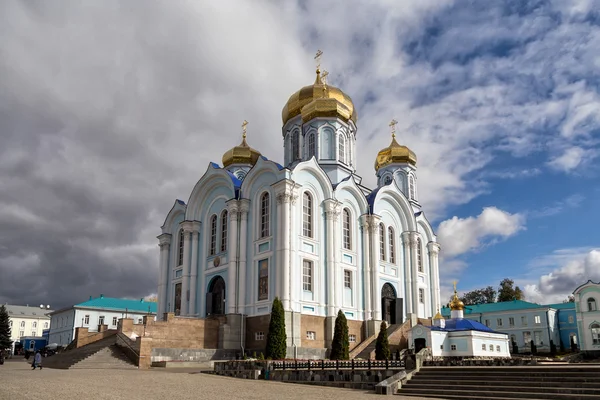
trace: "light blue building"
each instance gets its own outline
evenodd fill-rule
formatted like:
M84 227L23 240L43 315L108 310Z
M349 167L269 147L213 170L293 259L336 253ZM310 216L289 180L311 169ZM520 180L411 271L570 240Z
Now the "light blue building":
M511 342L516 343L520 352L530 352L530 340L534 341L538 351L543 352L550 352L551 339L558 349L560 342L560 337L558 319L558 310L549 305L541 305L520 300L506 302L490 303L475 305L467 305L464 310L465 318L475 320L496 331L508 334ZM444 306L440 312L446 318L450 318L450 308Z
M569 303L563 303L551 304L547 306L557 310L558 327L560 334L560 345L566 350L577 350L579 347L579 338L577 325L576 310L574 301Z

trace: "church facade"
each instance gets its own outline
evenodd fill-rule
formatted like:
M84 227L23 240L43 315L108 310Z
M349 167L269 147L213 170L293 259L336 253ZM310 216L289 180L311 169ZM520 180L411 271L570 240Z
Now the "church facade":
M333 322L339 310L343 311L349 322L351 346L376 333L382 320L392 324L402 323L410 313L422 318L431 318L440 308L438 255L441 248L418 200L416 154L393 138L390 145L379 152L375 164L377 188L366 188L356 174L357 155L356 137L358 133L356 109L349 96L324 81L318 69L315 82L293 94L283 108L282 117L283 164L269 160L247 144L245 121L242 143L223 154L222 165L211 163L192 191L187 203L177 200L167 216L160 237L160 273L158 289L158 315L169 312L185 317L200 318L226 317L229 332L238 332L239 338L223 339L232 347L241 345L247 349L264 349L272 302L276 296L283 302L289 347L327 349L333 336Z

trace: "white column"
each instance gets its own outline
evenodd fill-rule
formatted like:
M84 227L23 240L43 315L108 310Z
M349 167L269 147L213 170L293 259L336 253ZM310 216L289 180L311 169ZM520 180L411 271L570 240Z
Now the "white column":
M171 239L171 235L169 234L165 233L158 236L160 249L159 278L159 283L157 297L158 295L158 319L162 320L164 314L167 310L168 299L167 298L167 291L169 279L169 270L170 270L168 261Z
M293 181L287 180L283 180L273 186L276 192L277 204L277 213L278 225L276 242L276 271L275 275L276 285L276 296L280 297L284 310L291 311L291 280L295 251L291 244L291 235L295 232L294 227L292 222L293 216L292 212L296 197L294 192L296 185Z
M433 282L433 286L431 290L433 297L432 301L434 310L433 309L434 315L440 309L441 305L440 295L439 272L439 257L440 245L435 242L428 242L428 250L431 273L433 277L432 282Z
M327 296L326 294L327 312L327 316L336 316L337 312L336 296L335 277L336 272L335 253L334 230L335 230L337 218L340 212L339 203L333 199L325 200L325 210L326 224L325 228L326 246L326 266Z
M236 313L237 304L236 292L238 273L238 259L239 255L237 254L238 242L239 206L237 200L230 200L227 204L229 221L228 226L227 260L228 266L228 277L226 291L227 313L230 314Z
M409 232L403 232L401 236L402 240L404 259L404 266L403 270L404 274L405 290L405 306L407 314L416 312L413 306L413 284L412 286L413 279L411 253L409 242L410 242Z
M197 297L197 289L198 283L197 279L198 273L198 258L199 236L200 223L195 220L195 225L192 234L192 245L191 263L190 286L190 297L188 313L195 316L197 313L196 307Z
M240 254L238 255L239 259L239 275L238 298L238 308L237 312L243 314L245 313L246 298L246 287L248 283L246 278L247 266L247 254L248 232L248 214L250 207L249 200L244 199L240 200L240 216L241 220L240 225L240 241L239 248Z
M381 311L381 302L380 279L380 244L379 225L381 221L380 217L371 214L370 219L371 251L371 263L372 283L371 287L372 293L372 299L373 319L378 320L382 320Z
M274 297L282 298L282 288L285 283L283 279L284 253L284 249L283 245L284 241L284 233L287 229L283 218L283 214L285 205L283 192L276 195L277 206L276 204L276 215L277 225L274 232L272 245L275 245L275 270L274 278L275 280L275 291L274 296L270 294L269 298L274 299Z
M362 246L362 260L358 260L358 274L362 274L363 279L361 291L364 301L364 320L368 320L372 319L371 296L371 281L370 276L371 272L370 263L370 254L369 231L370 225L365 214L360 219L361 224ZM361 266L361 261L362 263L362 269Z
M417 259L418 232L410 232L409 243L410 250L411 256L411 268L413 279L412 278L413 304L415 305L414 310L417 316L421 317L425 317L425 315L420 315L419 310L420 306L419 297L418 283L419 283L417 267L418 262Z
M184 316L188 315L189 311L189 299L190 277L190 248L191 244L190 238L192 232L188 223L189 221L185 221L183 226L184 232L183 262L182 281L182 294L180 315Z

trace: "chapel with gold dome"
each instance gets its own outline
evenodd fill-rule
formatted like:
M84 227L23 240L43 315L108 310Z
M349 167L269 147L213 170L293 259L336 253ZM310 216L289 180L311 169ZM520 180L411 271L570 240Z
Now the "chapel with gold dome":
M282 155L274 155L278 162L266 157L257 144L260 136L246 120L242 123L240 143L236 132L223 136L222 141L235 145L224 152L219 163L213 161L195 184L187 201L177 200L167 215L158 237L160 246L160 276L158 288L158 316L168 313L199 319L227 316L218 323L229 326L220 330L219 344L225 348L264 351L269 314L275 297L281 300L286 317L289 356L302 357L325 356L330 349L336 314L341 310L349 321L350 348L378 332L382 320L397 325L412 317L431 318L440 309L439 260L440 246L417 198L417 155L396 139L397 121L390 123L392 142L370 158L375 161L376 187L368 187L357 173L358 161L357 145L358 125L357 106L348 93L327 82L328 73L320 68L319 54L314 82L292 93L282 108Z

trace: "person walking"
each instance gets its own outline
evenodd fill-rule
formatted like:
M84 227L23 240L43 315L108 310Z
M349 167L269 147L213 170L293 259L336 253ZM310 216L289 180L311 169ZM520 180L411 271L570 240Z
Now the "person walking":
M42 356L39 350L35 353L34 360L32 364L32 370L35 370L37 366L41 371L42 367Z

